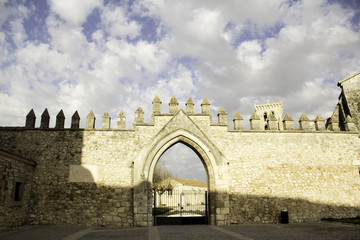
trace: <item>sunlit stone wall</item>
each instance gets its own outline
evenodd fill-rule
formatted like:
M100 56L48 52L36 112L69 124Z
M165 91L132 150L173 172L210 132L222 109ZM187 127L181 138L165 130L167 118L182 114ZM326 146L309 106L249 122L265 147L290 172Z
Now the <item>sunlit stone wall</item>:
M360 196L360 178L359 169L355 162L360 156L360 139L357 134L305 133L260 133L254 134L248 133L234 134L224 142L226 146L226 155L229 160L230 166L229 170L231 178L229 184L231 223L256 222L279 222L280 213L283 209L288 211L290 222L314 221L329 217L337 218L344 217L354 217L360 215L360 205L358 200Z
M279 128L277 119L268 118L269 130L263 129L259 116L255 113L250 118L250 130L243 129L243 118L238 112L233 119L234 127L228 125L228 113L221 107L216 120L212 118L209 101L206 97L201 105L201 113L194 113L194 103L190 97L186 104L186 111L182 110L174 96L169 103L170 113L161 113L161 101L158 97L153 100L154 107L150 123L144 123L144 113L140 107L135 112L134 126L125 127L125 114L120 111L116 127L112 128L110 116L106 111L103 116L101 128L95 128L95 114L91 111L87 117L85 129L79 129L80 117L76 111L73 116L70 130L64 128L65 117L61 110L56 117L55 128L49 126L50 117L47 110L42 114L40 128L35 128L36 117L33 110L27 115L25 127L0 127L0 151L19 157L0 156L0 185L2 204L0 210L0 223L13 226L26 223L37 224L63 224L97 226L150 226L153 220L152 211L152 174L158 159L168 148L180 141L193 149L202 160L208 175L210 223L222 225L258 222L264 223L279 222L281 211L288 210L290 222L313 221L328 217L354 217L360 215L360 140L357 125L348 113L355 117L355 108L346 107L352 100L356 102L358 98L346 96L345 90L331 118L325 120L319 116L313 121L303 114L299 120L300 129L294 129L293 119L287 114L283 120L284 128ZM27 179L22 206L11 206L15 178ZM342 86L356 88L359 82L343 81ZM16 161L23 158L30 161ZM351 91L352 96L357 91Z
M290 222L312 221L327 217L346 217L360 215L360 178L359 171L360 139L357 133L338 132L276 131L230 131L227 126L211 125L209 116L187 116L183 114L178 118L193 126L173 126L180 128L198 128L204 135L199 140L211 142L222 155L222 160L212 167L221 169L222 176L210 176L216 183L213 193L218 191L220 197L216 201L219 207L213 209L215 217L214 223L221 224L252 222L279 222L280 210L288 210ZM26 172L21 173L29 179L32 186L32 198L23 206L29 206L25 212L27 222L35 224L59 224L119 226L128 226L139 225L134 219L134 211L140 211L133 199L134 180L141 177L133 175L141 172L143 161L135 162L140 156L147 156L145 149L159 132L170 120L168 116L164 116L165 122L161 116L156 116L154 124L137 125L134 130L104 130L100 129L86 130L52 130L13 128L3 128L0 132L1 147L20 155L25 156L38 162L31 179ZM153 221L143 217L142 221Z

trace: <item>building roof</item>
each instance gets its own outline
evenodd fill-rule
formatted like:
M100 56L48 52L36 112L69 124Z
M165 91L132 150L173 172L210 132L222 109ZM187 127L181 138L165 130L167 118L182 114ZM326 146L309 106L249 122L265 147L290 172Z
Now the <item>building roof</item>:
M342 85L342 83L350 79L355 77L360 74L360 72L358 72L351 75L352 76L347 77L344 79L340 81L339 81L337 85L340 86Z
M187 186L200 187L207 187L207 184L203 181L199 180L187 179L172 177L169 179L172 179L182 184Z

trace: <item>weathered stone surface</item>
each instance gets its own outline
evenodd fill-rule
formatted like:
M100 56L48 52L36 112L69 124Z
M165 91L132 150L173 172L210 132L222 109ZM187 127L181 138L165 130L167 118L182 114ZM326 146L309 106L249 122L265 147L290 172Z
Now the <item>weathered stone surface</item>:
M28 212L32 207L31 203L32 199L32 177L34 172L35 162L17 156L0 150L0 227L6 227L19 226L28 223ZM19 190L19 197L15 202L14 195L15 183L21 183Z
M141 108L140 106L136 111L135 114L135 124L143 124L144 122L144 113L142 109Z
M86 128L89 129L94 129L95 127L95 121L96 119L94 114L92 110L91 110L87 117L86 122Z
M325 131L325 121L322 117L318 115L315 120L314 123L315 121L315 130L320 131Z
M97 165L91 165L85 164L83 165L70 165L69 176L69 182L92 183L96 183L98 180L98 170Z
M175 114L178 110L178 103L175 97L173 96L170 101L169 104L169 110L170 114Z
M210 114L210 103L208 99L206 98L208 97L205 97L201 105L201 113L204 114Z
M41 116L41 121L40 128L46 129L49 128L50 117L49 113L47 109L45 109Z
M299 122L300 130L309 131L313 130L312 129L311 127L309 118L304 114L302 114L299 120Z
M265 131L256 112L250 118L251 130L243 130L241 126L236 127L235 122L242 119L240 114L235 114L234 127L237 131L229 130L226 125L212 123L211 114L202 111L201 114L187 113L180 109L175 114L152 114L152 124L144 124L144 112L139 108L135 114L135 125L133 129L95 129L95 117L92 111L88 116L86 129L44 129L31 127L25 128L0 127L0 200L0 226L14 226L26 223L33 224L51 224L101 226L150 226L152 222L152 179L155 166L162 154L170 147L179 142L183 143L195 151L203 163L207 172L209 191L209 218L211 224L223 225L256 222L262 223L279 222L280 211L288 210L290 222L316 221L325 217L354 217L360 215L360 185L359 181L360 141L357 131L309 131L297 130L287 123L294 122L288 114L283 120L286 131ZM14 178L25 175L26 182L22 207L12 207L14 184ZM310 119L301 117L302 130ZM12 156L1 154L1 152L12 152ZM352 119L347 118L347 124L351 123ZM315 125L322 119L316 118Z
M75 112L72 117L71 125L71 129L79 129L80 123L80 117L77 110L76 112L75 110Z
M263 127L261 126L260 117L254 112L250 118L250 129L253 130L263 130Z
M274 114L272 113L274 112L271 112L268 118L268 130L277 130L279 129L278 124L278 122Z
M344 79L338 83L338 86L341 87L342 91L340 95L338 104L339 108L334 110L339 114L339 126L341 130L346 130L344 126L345 124L346 118L349 114L351 116L357 128L360 129L360 72L358 72Z
M214 192L209 199L213 207L210 213L210 218L213 224L222 224L250 222L277 222L281 210L286 207L289 211L291 222L318 220L323 217L355 216L359 214L358 199L360 195L358 181L358 166L352 165L353 160L358 160L360 141L357 135L332 132L273 132L229 131L218 125L202 124L210 116L196 115L188 115L180 110L171 120L166 116L156 116L154 125L142 126L131 131L103 131L95 129L80 131L65 130L61 131L41 130L23 131L16 129L0 131L0 146L37 160L37 172L33 179L32 195L27 222L35 224L61 224L121 226L135 225L140 226L150 225L152 219L146 212L151 212L151 197L145 187L135 193L131 192L142 182L151 179L144 165L147 158L152 159L151 152L161 155L174 140L186 142L202 156L207 167L211 188ZM95 170L91 170L87 176L82 166L94 166ZM208 150L202 148L206 146L213 146ZM153 154L154 162L158 158ZM157 144L161 147L157 150Z
M332 115L328 120L326 124L326 128L331 131L339 131L341 130L340 126L342 126L339 124L340 122L341 107L340 103L338 103ZM344 128L343 130L345 130Z
M31 109L31 110L26 117L25 129L26 128L35 128L36 117L33 109Z
M283 129L286 130L294 130L294 122L290 115L287 113L283 119Z
M152 103L153 105L153 114L161 114L161 105L162 103L159 97L157 96L156 96L153 101Z
M56 120L55 129L63 129L65 124L65 116L63 112L63 110L60 110L56 117Z
M357 129L355 123L351 117L350 116L349 114L346 118L345 123L345 130L348 131L357 131Z
M255 103L254 105L255 113L259 116L260 120L260 125L262 130L266 130L269 129L268 122L270 114L274 116L272 120L276 119L278 128L279 130L283 130L283 126L281 123L283 114L283 110L282 101L272 101L274 102L259 103ZM272 130L275 130L275 123L272 123Z
M239 114L241 113L237 112L234 117L233 121L234 125L234 130L243 130L243 117Z
M191 97L190 97L186 103L185 106L186 104L186 113L189 114L194 114L194 103Z
M228 114L223 107L221 107L219 112L218 115L218 124L221 125L228 125L227 118Z
M120 129L125 129L126 125L126 117L123 111L121 110L117 117L117 128Z
M241 223L252 222L255 217L259 216L262 222L278 222L281 210L285 208L289 211L290 221L315 221L319 215L341 217L347 214L355 216L360 207L353 207L357 204L349 199L355 199L359 192L345 196L348 192L341 181L352 182L353 186L358 185L355 179L359 177L358 169L350 166L350 162L345 159L340 160L335 157L350 150L354 153L348 159L357 159L358 148L349 143L356 138L342 138L341 143L336 140L340 135L324 133L302 133L294 133L284 134L272 133L261 141L263 147L261 153L256 150L258 138L248 133L243 133L241 140L242 144L248 148L252 145L253 149L241 154L242 158L251 159L253 151L257 154L256 161L251 163L247 161L230 161L231 171L231 176L241 172L237 178L233 178L230 190L230 195L232 222ZM288 149L292 149L291 154L287 155ZM316 148L312 147L315 143Z
M102 119L102 129L110 129L111 119L109 114L107 111L103 114Z

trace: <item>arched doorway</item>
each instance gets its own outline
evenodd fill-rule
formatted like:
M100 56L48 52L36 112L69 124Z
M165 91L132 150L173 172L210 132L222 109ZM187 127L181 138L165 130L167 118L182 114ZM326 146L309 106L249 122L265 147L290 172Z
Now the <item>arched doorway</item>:
M207 181L208 187L208 220L209 224L217 224L216 213L216 199L217 195L216 188L216 176L221 176L222 175L219 171L218 163L222 161L220 152L213 146L209 143L207 139L203 140L186 130L182 129L179 129L174 131L156 139L152 144L147 146L146 151L144 150L143 154L139 155L139 169L135 164L134 173L134 193L133 197L134 213L134 224L138 226L149 226L153 224L152 205L153 207L152 185L152 181L155 167L162 154L170 147L179 142L185 144L193 150L199 157L202 161L208 177ZM223 186L220 182L218 188ZM142 157L143 161L140 161Z
M167 149L160 158L156 165L155 170L154 177L157 178L152 180L157 181L163 180L168 177L173 177L203 181L205 183L207 183L208 176L203 163L200 159L196 152L186 145L181 142L178 142Z
M209 215L208 192L208 175L201 157L191 147L181 141L179 141L170 146L161 156L157 162L153 176L152 186L153 190L153 207L152 211L154 220L154 225L178 225L201 224L207 224Z

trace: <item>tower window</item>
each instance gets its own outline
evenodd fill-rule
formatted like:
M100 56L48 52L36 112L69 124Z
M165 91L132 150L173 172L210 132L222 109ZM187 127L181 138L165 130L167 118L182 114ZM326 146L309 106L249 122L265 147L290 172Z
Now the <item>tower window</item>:
M14 201L21 201L22 199L22 189L23 183L19 182L15 182L14 197Z
M13 201L12 205L22 205L23 201L24 185L25 185L24 181L25 179L18 177L16 177L14 181L13 190Z

